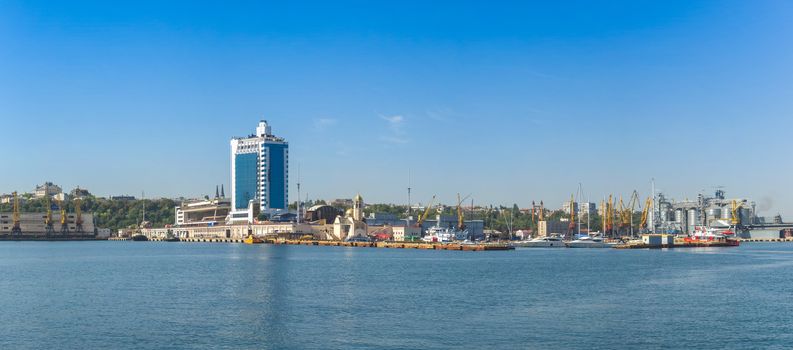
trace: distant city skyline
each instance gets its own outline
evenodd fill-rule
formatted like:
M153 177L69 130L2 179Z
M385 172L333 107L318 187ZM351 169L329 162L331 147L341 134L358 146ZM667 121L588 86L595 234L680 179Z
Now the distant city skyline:
M4 165L0 174L0 193L27 192L48 180L68 191L78 186L100 196L127 195L154 197L199 197L213 194L217 184L230 191L230 137L250 135L258 120L267 119L276 134L289 141L289 201L297 200L298 165L303 199L351 198L360 192L367 203L406 203L409 181L412 203L426 203L434 193L445 203L453 203L457 193L472 194L475 204L529 205L542 199L550 209L559 208L581 184L593 203L610 194L628 196L635 188L643 198L650 194L650 179L669 197L682 200L723 187L728 196L755 199L760 215L793 218L793 194L789 178L793 165L789 142L793 124L793 24L789 19L793 3L782 1L696 1L520 4L514 3L401 2L387 5L364 2L263 4L225 2L212 3L7 1L0 3L0 115L3 131L0 141Z

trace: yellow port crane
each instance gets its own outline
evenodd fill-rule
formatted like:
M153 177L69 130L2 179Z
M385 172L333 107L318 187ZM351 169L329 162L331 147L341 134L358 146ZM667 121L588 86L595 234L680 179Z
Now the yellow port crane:
M82 232L83 230L83 224L81 208L81 200L79 197L74 199L75 213L75 227L77 232Z
M736 227L740 224L739 210L743 203L740 203L735 200L732 200L731 205L731 214L732 212L731 224Z
M634 225L633 220L636 207L637 204L639 204L639 200L638 191L634 190L628 203L623 214L623 224L628 226L630 229L630 235L633 236L634 232L633 233Z
M61 233L65 233L64 234L68 233L68 219L65 206L62 201L58 200L56 200L60 210L60 215Z
M431 200L427 206L426 207L424 211L418 218L416 223L416 227L421 227L422 223L426 220L427 216L428 216L433 204L436 197L437 196L433 195Z
M16 190L13 194L13 210L12 219L13 221L12 234L21 234L21 226L20 222L21 222L20 216L19 199Z
M461 199L461 197L459 193L457 193L457 208L458 222L457 229L461 231L465 230L466 226L464 222L464 212L462 209L462 203L470 197L470 194L465 197Z
M46 230L47 234L49 234L53 232L52 210L51 199L47 196L46 204L47 206L47 210L44 222L45 222Z
M645 202L645 206L642 212L640 227L642 229L646 229L647 227L647 222L649 211L652 205L652 198L648 197Z
M531 215L530 220L531 225L536 225L535 214L536 216L536 206L534 201L532 201L531 210Z
M629 221L626 215L627 214L623 200L622 196L620 194L616 214L616 215L619 219L619 230L621 234L629 224Z

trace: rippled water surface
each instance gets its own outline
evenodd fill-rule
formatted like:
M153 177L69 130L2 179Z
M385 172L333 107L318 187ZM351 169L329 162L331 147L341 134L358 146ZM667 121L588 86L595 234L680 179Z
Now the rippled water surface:
M360 248L147 242L0 242L0 349L367 349L534 348L538 349L689 348L709 349L788 348L793 344L793 243L747 243L737 248L658 250L569 249L522 249L506 252L466 252Z

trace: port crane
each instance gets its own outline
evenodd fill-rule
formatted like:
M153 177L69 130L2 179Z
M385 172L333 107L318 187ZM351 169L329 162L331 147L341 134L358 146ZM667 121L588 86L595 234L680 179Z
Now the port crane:
M63 201L57 200L57 204L58 204L60 211L60 212L61 234L68 234L69 229L68 228L68 219L65 206L63 203Z
M623 224L629 225L630 229L630 236L633 237L634 235L634 221L633 223L635 208L638 203L640 209L641 207L639 203L639 198L638 191L634 190L629 201L624 213L623 214Z
M52 212L52 208L51 201L49 197L48 196L46 201L47 209L47 210L44 222L45 222L46 232L48 236L52 234L54 231L53 227Z
M459 193L457 195L457 210L458 222L457 229L461 231L465 230L466 226L464 222L464 213L462 209L462 202L466 200L472 195L470 194L461 199L461 197Z
M431 200L427 206L426 207L423 213L419 216L415 225L415 226L420 228L421 226L428 216L437 195L433 195Z
M619 201L617 206L616 215L618 217L619 221L619 233L622 234L625 230L626 232L626 228L629 223L626 219L626 211L622 196L621 194L619 197Z
M81 199L79 198L75 198L74 200L75 212L75 226L76 232L83 232L83 224L81 208Z
M536 206L534 201L532 201L531 212L531 222L530 220L531 225L536 225L535 214L536 216Z
M731 219L731 223L737 230L737 227L740 223L739 209L742 207L743 203L739 203L738 201L734 200L732 200L731 205L731 211L732 215Z
M13 235L17 235L21 234L20 215L19 200L17 192L13 192L13 211L12 218L13 222L12 233Z
M645 202L645 206L642 212L640 227L641 230L646 230L647 226L647 222L649 211L652 205L652 197L648 197Z

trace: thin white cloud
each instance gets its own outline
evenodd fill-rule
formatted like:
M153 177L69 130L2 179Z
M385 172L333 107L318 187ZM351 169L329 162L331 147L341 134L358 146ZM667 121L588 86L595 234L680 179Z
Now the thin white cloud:
M409 142L407 141L410 141L403 137L398 137L392 136L384 135L380 137L380 140L386 142L394 144L405 144Z
M437 121L446 122L453 121L457 116L455 112L449 108L437 108L439 109L427 110L426 115L431 119Z
M405 118L401 115L385 116L381 115L381 118L387 122L390 128L396 132L401 132L401 129L404 124Z
M338 124L338 120L333 118L319 118L313 120L313 125L315 129L324 129L331 126Z
M410 142L405 136L404 127L406 123L406 119L401 115L394 115L390 116L380 115L380 118L386 121L387 127L390 131L390 133L386 135L381 135L380 140L388 143L397 144L404 144Z

